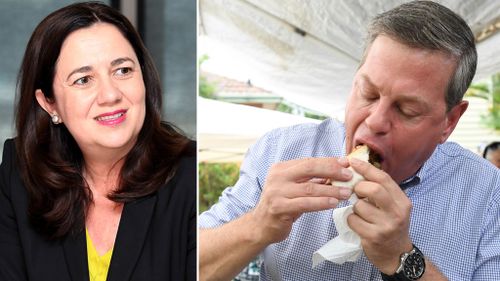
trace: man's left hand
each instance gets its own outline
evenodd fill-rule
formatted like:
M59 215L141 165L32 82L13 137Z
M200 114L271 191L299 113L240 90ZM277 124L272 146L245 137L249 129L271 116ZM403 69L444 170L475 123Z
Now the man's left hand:
M354 204L353 213L348 218L348 223L352 230L358 234L361 238L361 244L368 259L382 272L389 275L394 274L400 262L400 254L411 251L412 247L412 243L409 237L409 230L410 214L412 206L411 202L399 186L388 174L365 162L355 159L351 159L350 164L353 169L366 179L356 184L353 190L360 200Z

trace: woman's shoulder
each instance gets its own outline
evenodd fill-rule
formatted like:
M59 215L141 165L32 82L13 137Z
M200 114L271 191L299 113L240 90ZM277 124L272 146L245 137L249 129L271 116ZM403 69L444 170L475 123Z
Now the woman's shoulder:
M156 206L157 210L176 210L175 212L188 215L193 208L196 209L197 164L196 159L196 142L190 141L187 145L186 150L179 159L179 161L174 173L167 182L162 185L158 190L156 194L158 200Z
M186 159L188 161L192 161L192 160L196 161L197 151L197 145L196 141L189 139L185 147L182 155L182 159Z
M0 188L2 193L10 198L10 200L13 200L13 197L20 198L26 198L26 189L25 189L20 176L20 172L18 167L17 154L15 144L15 139L7 139L4 143L3 149L2 160L0 166Z
M176 177L183 181L187 180L190 181L196 181L197 161L197 149L196 142L190 139L180 157L178 166L174 175L174 179Z
M13 171L17 171L17 155L15 145L15 139L7 139L4 143L3 147L2 160L0 165L1 175L4 180L8 175L12 175Z
M15 139L13 138L8 138L10 139L6 139L3 145L2 163L4 162L3 158L4 159L10 160L15 153Z

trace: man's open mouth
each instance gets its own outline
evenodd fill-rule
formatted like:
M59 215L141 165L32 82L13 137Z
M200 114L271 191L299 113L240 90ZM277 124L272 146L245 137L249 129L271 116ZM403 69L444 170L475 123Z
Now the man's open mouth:
M368 162L374 166L379 169L381 169L381 164L383 160L380 154L378 153L367 145L362 143L359 144L355 146L358 148L361 146L366 146L368 149Z

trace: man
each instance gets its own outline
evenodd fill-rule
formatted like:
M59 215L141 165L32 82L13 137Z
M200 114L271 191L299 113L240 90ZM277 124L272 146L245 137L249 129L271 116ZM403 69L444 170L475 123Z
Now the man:
M376 17L370 25L367 44L360 66L356 74L346 109L345 126L330 119L318 125L300 125L270 132L250 149L242 166L240 178L234 187L226 189L218 203L200 216L200 280L230 280L255 256L264 251L264 262L261 273L261 280L492 280L500 276L500 172L479 157L455 144L445 142L469 104L461 99L474 76L477 58L473 35L466 23L449 9L431 1L419 1L404 4ZM348 181L352 176L348 169L349 165L366 179L354 186L353 192L360 198L348 219L349 227L360 236L364 254L357 262L348 262L340 265L325 261L313 269L311 259L312 253L338 234L332 219L332 208L346 206L350 191L325 184L325 179ZM382 171L369 164L345 158L345 151L350 152L357 144L365 144L382 157Z
M498 168L500 168L500 142L496 141L489 144L485 147L483 154L483 158L487 159L489 161Z

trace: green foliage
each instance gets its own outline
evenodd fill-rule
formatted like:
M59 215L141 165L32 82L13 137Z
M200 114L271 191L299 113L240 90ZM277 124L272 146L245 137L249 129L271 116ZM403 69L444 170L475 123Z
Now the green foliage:
M277 106L276 111L278 111L286 113L291 113L293 112L293 108L284 103L281 103Z
M235 184L239 176L239 165L235 163L199 163L199 209L200 213L206 210L215 203L217 202L223 190L227 187Z
M213 99L216 89L215 85L207 81L207 79L201 75L201 71L200 73L199 80L199 87L198 92L199 96L206 98ZM209 59L208 55L204 54L199 58L198 63L198 69L200 69L200 67L203 63Z
M314 119L319 120L324 120L328 118L328 116L315 114L313 113L305 112L305 117Z
M490 80L486 82L476 83L472 84L466 93L466 96L472 97L476 97L484 99L489 101L490 105L487 113L481 115L481 122L486 126L495 130L500 131L500 72L491 76Z
M199 96L206 98L212 99L214 98L215 90L215 86L207 81L206 78L200 75L199 80Z
M307 108L303 108L302 106L302 110L304 111L304 115L305 117L314 119L319 120L324 120L328 118L328 116L314 113L309 111ZM286 103L281 102L278 106L277 105L276 111L293 114L294 110L294 108Z
M483 82L484 83L477 83L471 84L471 85L466 93L466 95L472 97L476 97L488 100L489 98L489 89L488 84Z

